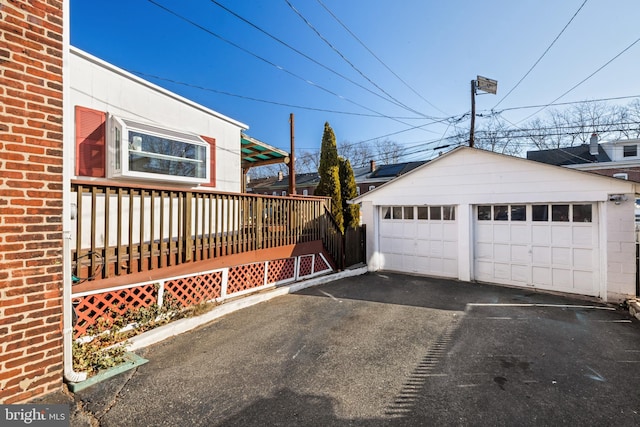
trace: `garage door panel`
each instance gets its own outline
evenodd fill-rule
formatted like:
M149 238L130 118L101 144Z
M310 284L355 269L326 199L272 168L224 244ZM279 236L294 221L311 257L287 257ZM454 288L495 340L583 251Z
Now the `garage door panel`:
M496 262L507 262L511 260L510 246L507 244L494 244L493 249L493 257Z
M476 231L476 240L479 242L493 242L493 227L489 224L477 224Z
M431 241L430 244L429 256L431 257L442 258L443 254L443 247L442 242L436 241Z
M529 265L511 265L511 279L516 282L520 282L523 284L529 284Z
M573 262L574 268L584 268L590 270L592 266L593 262L593 250L589 249L573 249Z
M487 262L480 260L476 260L476 278L480 280L490 280L493 276L493 262Z
M494 277L498 279L507 280L511 279L511 266L508 264L498 263L494 263L494 270L493 268Z
M476 259L493 259L493 245L490 243L477 243L476 245L476 249L475 253Z
M520 224L516 225L512 225L511 228L511 240L510 240L512 244L529 244L531 240L530 234L531 232L529 227L525 224Z
M552 268L552 285L554 289L564 289L568 290L573 288L571 279L572 277L571 271L568 269L556 268Z
M573 273L574 277L573 278L574 288L578 291L589 293L593 292L594 284L594 276L592 272L586 271L574 271Z
M444 258L453 259L457 259L458 247L458 243L456 242L448 241L444 241L443 244L443 256Z
M453 277L457 277L458 275L458 263L456 259L443 259L443 274L447 276Z
M457 225L458 224L446 222L448 223L443 223L443 240L456 242L458 241L457 234Z
M511 245L511 254L510 258L512 262L519 263L524 263L529 264L530 258L529 246L523 245Z
M551 248L547 247L548 246L543 247L539 246L532 246L532 261L533 265L540 265L538 264L547 265L551 265Z
M441 224L431 224L430 229L430 234L431 240L438 240L438 241L442 240L444 235L443 230L443 228Z
M593 230L591 227L575 226L572 231L573 236L572 241L573 245L586 246L593 246Z
M532 269L532 282L537 286L547 287L552 285L551 268L539 267L534 266Z
M493 241L500 242L510 242L510 228L508 224L495 224L493 231Z
M571 250L568 248L553 247L552 250L552 264L554 265L569 266L571 263Z
M428 255L429 251L430 243L428 240L423 240L421 239L416 241L416 251L418 255L424 256Z
M551 245L551 231L548 225L538 225L534 224L532 227L532 243L538 245Z
M566 245L572 241L571 230L571 226L562 225L564 226L551 226L551 244L555 246L556 245Z

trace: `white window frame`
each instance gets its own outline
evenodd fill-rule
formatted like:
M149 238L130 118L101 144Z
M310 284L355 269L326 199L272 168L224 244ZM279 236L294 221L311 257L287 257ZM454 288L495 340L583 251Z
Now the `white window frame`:
M208 183L212 174L210 161L211 155L211 145L198 136L194 134L166 129L156 126L121 118L113 115L109 115L109 131L107 137L107 161L108 165L107 172L109 178L129 178L189 184L201 184ZM202 164L205 169L205 176L200 178L131 170L129 163L129 152L140 152L142 157L164 160L185 162ZM195 159L173 156L168 154L142 151L139 140L131 141L129 135L130 131L140 133L186 144L190 144L205 149L205 159Z

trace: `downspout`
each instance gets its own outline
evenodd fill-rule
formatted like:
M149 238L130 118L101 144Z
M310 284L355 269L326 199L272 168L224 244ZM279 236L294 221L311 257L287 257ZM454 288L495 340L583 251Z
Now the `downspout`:
M63 249L64 251L63 262L63 353L64 379L68 382L77 382L84 381L88 375L84 372L75 372L73 369L72 346L73 341L72 304L72 285L71 274L70 247L71 233L68 231L63 231Z
M63 154L62 203L63 251L62 257L63 267L63 361L63 377L68 382L79 382L85 380L87 376L85 372L75 372L73 368L72 345L73 341L72 304L71 300L72 296L71 263L70 250L71 231L72 221L71 192L72 164L74 157L74 147L73 140L74 128L73 124L74 110L70 103L70 32L70 0L63 0L63 50L62 54L63 102Z

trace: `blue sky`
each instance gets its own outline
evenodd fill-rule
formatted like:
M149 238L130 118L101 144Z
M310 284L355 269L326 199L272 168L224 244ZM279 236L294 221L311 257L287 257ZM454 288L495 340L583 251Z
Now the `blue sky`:
M289 113L295 113L296 151L319 149L325 121L330 122L339 143L390 139L418 153L407 160L432 158L439 139L453 129L444 118L457 118L470 111L470 81L479 75L498 80L498 94L477 96L477 112L508 109L501 114L514 124L538 110L509 108L548 104L590 75L640 38L640 2L636 0L535 0L444 1L422 0L270 0L266 1L220 0L112 0L107 2L71 0L71 44L181 95L249 125L247 134L287 151L289 146ZM640 41L558 102L565 102L639 95ZM575 18L531 72L509 96L503 98L531 68L580 8ZM332 48L315 33L310 24L336 49ZM241 20L219 5L223 6L250 23Z

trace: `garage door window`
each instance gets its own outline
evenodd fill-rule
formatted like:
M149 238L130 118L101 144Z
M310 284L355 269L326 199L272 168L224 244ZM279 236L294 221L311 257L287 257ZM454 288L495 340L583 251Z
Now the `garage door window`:
M573 222L592 222L592 205L588 204L583 205L573 205Z
M552 205L552 221L557 222L569 222L569 205Z
M526 221L526 205L511 205L510 210L511 220L514 221Z
M404 207L404 219L406 219L410 220L414 219L414 207Z
M549 219L548 209L548 205L535 205L533 206L532 207L532 220L537 222L544 221L548 221Z
M417 218L419 220L444 221L455 221L456 217L455 206L403 206L384 206L382 209L382 218L386 220L407 220L411 221Z

